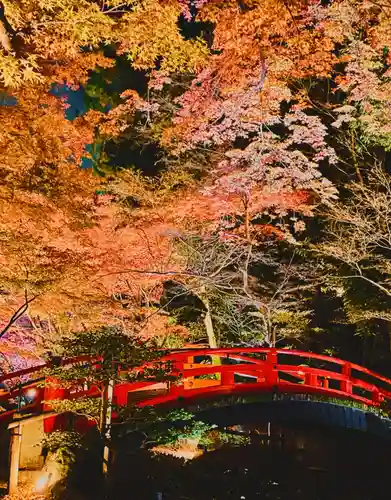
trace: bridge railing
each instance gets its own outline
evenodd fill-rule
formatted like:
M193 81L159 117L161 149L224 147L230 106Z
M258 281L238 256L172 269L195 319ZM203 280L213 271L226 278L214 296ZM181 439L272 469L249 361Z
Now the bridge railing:
M358 365L337 358L300 351L268 348L228 348L226 349L208 349L177 351L164 357L163 360L171 360L177 373L181 375L177 383L169 387L166 394L145 402L145 404L156 404L168 402L179 397L184 398L200 397L202 394L206 395L226 394L247 391L281 392L320 395L354 400L370 406L378 406L391 400L391 380Z
M171 351L161 358L160 362L169 362L172 369L171 374L176 380L168 382L158 382L152 378L135 382L117 382L114 392L114 403L121 405L132 403L140 406L164 404L183 398L201 398L211 396L249 392L277 392L291 394L306 394L354 400L370 406L388 405L391 401L391 380L358 365L336 358L307 352L269 348L247 348L193 349ZM43 407L42 402L60 398L97 397L100 393L97 387L85 388L78 380L73 388L52 387L47 383L45 388L37 387L37 380L32 380L6 394L0 395L0 403L8 398L14 398L34 386L37 390L36 399L24 409L38 412L45 411L49 406ZM48 364L1 376L0 381L15 380L22 376L39 377ZM83 362L97 362L85 356L62 361L62 366ZM136 369L141 372L152 365L148 364ZM10 412L0 413L0 418L7 416Z

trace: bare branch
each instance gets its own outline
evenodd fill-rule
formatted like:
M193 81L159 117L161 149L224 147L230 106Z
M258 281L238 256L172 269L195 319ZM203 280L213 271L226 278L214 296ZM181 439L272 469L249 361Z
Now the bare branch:
M27 310L28 310L29 304L37 298L37 295L32 297L33 298L28 299L27 292L27 290L25 290L25 300L23 304L14 312L6 326L1 330L0 335L0 339L6 334L9 329L20 317L24 315Z
M352 275L340 277L343 279L361 279L371 284L376 287L387 295L391 297L391 291L386 288L379 283L367 277L362 274L357 274L359 275Z

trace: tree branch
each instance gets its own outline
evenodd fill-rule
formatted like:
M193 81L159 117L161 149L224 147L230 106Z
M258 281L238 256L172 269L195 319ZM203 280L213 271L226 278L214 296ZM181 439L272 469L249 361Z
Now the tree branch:
M380 290L384 292L386 295L391 297L391 291L386 288L379 283L376 282L368 278L361 274L357 275L352 275L340 277L343 279L354 279L352 278L362 279L366 281L376 287Z
M27 292L27 290L25 290L25 302L14 312L6 326L4 327L0 333L0 339L4 336L12 325L22 316L23 316L28 309L30 303L38 297L36 296L31 297L33 298L28 299Z
M203 278L203 276L196 273L185 272L175 271L166 271L164 272L147 270L127 269L128 270L116 271L99 276L92 281L96 281L104 277L120 274L129 274L133 273L140 274L147 274L161 276L185 276Z

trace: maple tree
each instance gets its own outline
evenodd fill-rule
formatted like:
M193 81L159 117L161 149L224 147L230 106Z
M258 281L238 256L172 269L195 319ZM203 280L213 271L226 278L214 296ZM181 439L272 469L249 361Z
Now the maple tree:
M237 246L241 270L250 247L255 259L285 244L298 247L302 239L311 235L308 226L319 205L334 205L339 187L338 173L344 165L347 177L354 173L361 184L366 183L367 151L376 148L389 149L390 5L367 1L260 1L114 0L103 2L82 0L2 1L0 11L0 168L1 182L0 261L1 296L0 315L4 328L28 298L29 327L39 339L55 339L72 330L123 322L141 334L184 335L184 328L171 322L158 306L165 279L173 276L187 286L194 279L204 302L209 300L203 276L194 276L176 242L195 236L203 241L218 241L222 263ZM74 91L85 87L99 73L101 82L119 75L119 62L142 75L144 84L116 92L105 88L100 106L89 105L83 115L69 121L66 116L68 102L53 92L59 83ZM152 177L130 168L118 168L107 152L111 144L129 144L133 141L160 149ZM99 176L81 167L89 146L96 144L103 167ZM6 339L24 328L12 323L5 335Z
M65 115L67 103L51 94L52 84L65 82L68 87L76 88L87 81L89 71L97 67L111 67L115 61L105 56L102 49L104 45L117 44L117 52L126 55L133 67L146 70L154 68L159 57L163 58L162 71L193 71L202 64L207 52L202 41L187 41L180 34L176 21L181 8L173 3L165 5L152 1L135 6L133 2L107 2L103 5L97 2L5 2L1 2L0 82L6 105L0 107L2 125L0 131L2 183L1 196L3 218L1 243L2 285L9 295L3 296L2 313L5 319L27 294L36 298L28 307L32 316L43 318L44 326L41 331L75 328L92 321L123 321L125 314L116 292L135 294L141 291L132 278L120 281L115 272L124 268L144 267L154 270L150 262L169 252L169 245L159 237L160 227L128 230L122 226L124 219L115 207L104 208L103 197L96 194L101 182L79 167L87 145L92 143L95 123L93 116L68 121ZM148 280L139 275L138 282L148 284ZM133 249L133 257L123 255Z
M176 23L180 10L180 5L176 2L160 2L153 0L142 2L112 0L104 3L96 2L69 0L60 3L56 0L20 2L4 0L2 4L2 32L1 79L6 87L26 83L33 83L45 81L64 81L77 85L86 80L88 71L98 65L103 66L113 64L99 49L105 44L118 44L120 52L127 55L137 69L154 69L158 58L162 58L161 71L194 70L201 66L206 55L205 46L201 41L188 41L181 36Z
M178 250L185 258L185 272L175 274L174 281L167 283L163 306L189 328L191 336L198 341L208 340L209 345L241 345L250 346L265 345L272 346L299 341L304 335L318 330L311 323L314 312L311 308L311 300L324 280L321 264L311 257L302 255L280 234L274 242L262 227L263 239L248 241L240 237L222 238L217 234L213 236L207 235L201 237L193 235L178 240ZM312 266L307 266L310 257Z
M389 366L390 313L389 156L391 149L390 109L391 89L391 0L242 0L4 0L0 2L0 336L1 370L8 371L39 362L47 349L93 353L97 346L79 339L107 342L113 329L123 328L131 340L120 338L117 348L141 338L150 347L182 347L186 341L206 342L211 346L291 346L332 353L360 363L355 347L359 333L362 351L377 343L367 357ZM69 120L67 99L60 96L59 88L84 96L84 107L79 116ZM67 401L61 409L87 413L97 410L93 405L74 407ZM126 360L133 365L141 360L132 352ZM87 158L94 169L85 168Z

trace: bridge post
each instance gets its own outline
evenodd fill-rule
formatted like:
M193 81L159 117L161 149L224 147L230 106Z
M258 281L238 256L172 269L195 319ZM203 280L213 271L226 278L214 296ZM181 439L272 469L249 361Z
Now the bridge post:
M342 380L341 383L341 391L350 394L352 393L351 369L351 365L349 362L345 362L342 366L342 373L346 378L346 380Z
M312 387L317 387L318 385L318 377L316 373L306 373L305 376L305 381L306 385L308 385Z
M11 430L10 456L9 469L9 477L8 490L9 494L14 494L16 491L18 486L19 472L20 457L21 453L22 441L22 427L21 423L16 424ZM16 414L14 418L20 418L20 415Z
M374 403L378 405L384 402L384 397L381 393L381 392L378 388L374 388L372 392L372 399Z
M168 393L172 395L176 395L179 397L181 396L184 390L185 386L185 381L181 379L180 383L176 383L173 381L168 381L167 384ZM183 374L185 367L186 363L184 362L182 358L181 357L180 361L175 361L174 369L173 374L175 374L179 379Z
M234 372L232 371L222 371L221 374L221 385L228 386L233 385L235 381L234 374Z
M271 349L267 353L266 357L265 370L265 376L266 382L272 386L277 386L278 382L278 370L277 366L278 364L277 349Z

